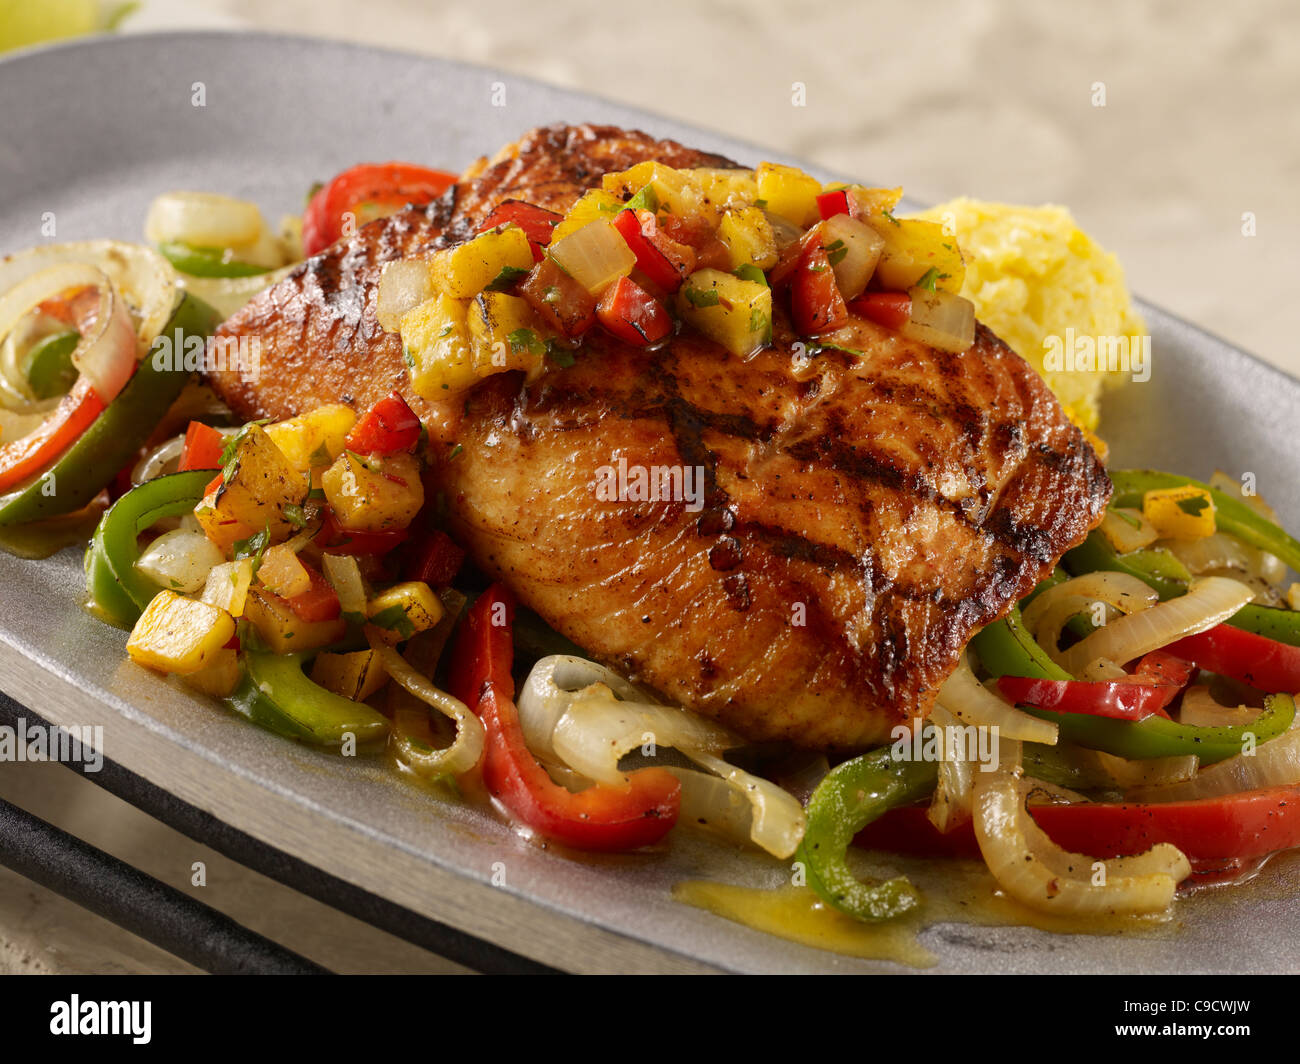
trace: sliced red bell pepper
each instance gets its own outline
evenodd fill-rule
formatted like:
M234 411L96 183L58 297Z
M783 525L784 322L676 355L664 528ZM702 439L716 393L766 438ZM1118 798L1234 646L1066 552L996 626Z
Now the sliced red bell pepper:
M637 266L651 282L666 292L674 292L695 267L695 249L672 239L658 227L655 215L652 211L623 209L616 215L613 224L637 258Z
M83 374L42 424L32 432L0 447L0 494L41 472L82 436L105 408L105 404L95 392L88 377Z
M646 346L659 342L671 334L673 327L672 318L662 303L626 276L622 276L606 290L597 307L597 319L610 332L624 342L638 346Z
M819 237L806 248L790 279L792 313L796 330L800 335L810 336L837 328L848 320L848 312L843 297L838 288L830 261Z
M906 293L896 292L867 292L850 302L848 308L851 312L892 330L900 330L911 318L911 299Z
M555 783L527 748L513 698L514 686L510 671L513 654L511 628L514 606L513 596L499 583L483 593L471 608L455 647L449 685L453 694L477 710L487 733L482 775L488 789L520 822L548 838L579 849L610 851L635 849L659 841L675 823L680 807L680 782L664 769L650 768L630 773L626 787L597 784L575 794Z
M825 220L839 214L843 214L857 217L859 213L851 192L847 189L838 189L821 193L815 198L821 218Z
M568 338L577 338L595 323L597 301L582 284L566 273L551 258L544 258L529 273L516 291L554 328Z
M1288 785L1190 801L1157 803L1091 803L1030 805L1032 817L1056 844L1069 851L1105 859L1142 853L1161 842L1172 843L1198 865L1260 856L1300 846L1300 785ZM979 857L979 849L969 821L945 834L938 831L928 819L926 807L914 805L888 811L856 836L856 846L932 856Z
M423 582L432 587L444 587L450 584L459 571L466 553L443 530L435 529L421 535L405 547L406 555L402 568L402 579Z
M425 204L439 196L457 180L456 174L401 162L390 162L379 164L359 164L339 174L313 195L304 213L302 231L303 251L306 256L313 256L336 241L343 233L344 216L350 214L357 228L373 220L395 212L408 204Z
M216 429L197 421L191 421L187 429L180 460L178 471L185 471L197 469L219 469L222 465L221 460L225 443L225 436Z
M341 612L341 606L336 592L320 572L311 566L305 566L311 582L310 590L285 600L289 607L299 619L309 623L328 621L337 618Z
M1168 717L1165 709L1188 683L1192 670L1187 664L1167 654L1153 652L1141 661L1132 680L1098 682L1066 681L1001 675L997 682L1001 692L1014 702L1058 712L1077 713L1134 721L1156 714Z
M369 455L373 454L384 455L410 451L420 439L421 421L397 390L377 401L354 426L344 443L347 448L359 454Z
M535 262L541 262L544 256L542 249L550 244L554 228L562 219L562 215L520 200L508 199L497 205L477 228L479 233L507 224L513 224L522 229L531 246Z
M409 539L409 527L382 531L368 531L348 529L339 524L333 512L327 511L322 520L322 526L314 538L315 544L333 553L355 555L385 555Z
M1300 693L1300 647L1292 646L1225 624L1221 624L1202 633L1183 638L1165 648L1167 652L1190 661L1207 670L1236 679L1265 692Z

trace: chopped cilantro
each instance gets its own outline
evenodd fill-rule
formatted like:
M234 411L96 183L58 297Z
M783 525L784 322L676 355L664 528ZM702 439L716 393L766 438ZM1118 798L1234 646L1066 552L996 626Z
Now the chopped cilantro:
M1211 502L1205 496L1195 496L1177 500L1177 505L1183 512L1193 516L1199 516Z
M936 267L930 267L916 283L916 286L932 291L936 291L936 282L943 276Z
M526 351L535 355L544 355L546 351L545 347L537 337L533 330L526 328L520 328L508 334L507 339L513 352Z
M333 459L325 443L321 442L309 457L309 464L312 467L325 466L332 464Z
M768 202L765 198L756 198L754 201L754 206L760 209L766 209Z
M695 307L700 308L719 305L720 301L719 294L716 289L701 289L688 286L682 289L687 301Z
M1142 523L1140 519L1135 515L1117 509L1110 511L1113 515L1127 523L1132 527L1136 529L1141 528Z
M738 267L733 271L736 276L749 281L768 287L768 281L765 272L755 265L750 263L746 263Z
M454 328L454 324L447 324L439 334L438 333L437 339L441 339L446 337L452 333Z
M488 289L494 291L505 291L511 288L523 277L527 275L528 270L507 265L503 267L494 280L488 285Z
M452 448L448 456L448 460L456 459L463 451L463 447L460 443L456 443Z
M819 354L825 351L832 350L860 357L866 357L864 352L823 340L812 339L808 342L807 353L811 355Z
M391 605L370 617L371 623L397 633L401 638L406 639L414 634L414 626L403 608L399 605Z
M634 210L648 210L652 212L658 212L660 202L656 192L651 184L647 184L626 203L626 209Z
M881 213L885 218L896 226L901 226L899 220L895 218L890 209L882 209Z
M558 343L552 338L548 338L546 345L546 356L559 367L566 368L573 366L576 361L575 356L572 350Z
M252 557L254 574L258 571L265 551L270 543L269 522L263 530L245 539L236 541L233 545L233 552L235 560Z
M543 293L543 301L549 304L554 304L560 301L562 294L558 286L547 286Z
M307 519L302 507L295 504L285 504L282 509L285 517L296 529L301 529L307 525Z
M848 252L848 247L842 239L837 239L832 244L824 246L830 265L834 266L840 263L844 259Z
M751 310L749 326L752 333L760 333L765 346L771 342L772 336L772 324L770 315L756 308Z

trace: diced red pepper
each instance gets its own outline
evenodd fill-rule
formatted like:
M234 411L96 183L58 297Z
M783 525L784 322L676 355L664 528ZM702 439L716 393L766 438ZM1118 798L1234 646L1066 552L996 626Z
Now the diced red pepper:
M674 292L694 268L696 255L693 248L672 239L659 229L655 214L649 211L624 209L616 215L613 224L637 258L637 266L651 282L666 292Z
M856 206L848 189L838 189L818 194L816 201L821 218L825 220L840 214L857 216Z
M210 495L221 487L224 481L224 474L218 473L207 485L204 490L204 496Z
M303 216L302 237L304 255L311 257L343 236L344 219L348 214L357 228L370 221L395 212L408 204L423 204L432 201L456 181L457 175L408 163L391 162L379 164L360 164L340 173L312 196Z
M800 335L810 336L837 328L848 320L848 314L844 299L838 288L833 270L820 238L807 247L790 280L792 314L796 330Z
M497 205L477 228L479 233L507 224L517 225L524 233L531 245L534 261L541 262L543 258L543 248L550 244L554 228L562 219L562 215L520 200L508 199Z
M529 273L516 291L556 330L569 338L577 338L595 323L597 301L582 284L566 273L549 258L544 258Z
M424 534L408 545L402 571L403 580L423 581L432 587L445 587L453 581L464 561L465 551L460 547L442 530L435 529Z
M1265 692L1294 694L1300 691L1300 648L1279 642L1258 634L1221 624L1202 633L1185 637L1165 648L1167 652L1192 662L1209 671L1233 678Z
M513 698L511 627L514 599L502 585L493 585L473 604L455 646L449 685L453 694L477 710L487 733L482 775L487 788L515 818L543 836L579 849L610 851L635 849L659 841L676 822L680 806L680 782L664 769L650 768L630 773L626 787L597 784L575 794L555 783L527 748Z
M198 421L191 421L187 429L180 460L178 471L184 471L200 469L219 469L222 465L221 459L225 443L225 436L214 428Z
M377 401L356 424L346 439L345 446L356 453L385 455L410 451L420 439L421 421L395 389L387 396Z
M607 330L624 342L638 346L646 346L659 342L671 334L673 327L672 318L661 302L647 292L628 277L620 278L606 290L597 307L597 318Z
M309 590L291 598L285 599L289 607L300 620L310 623L322 622L336 619L340 614L341 608L337 593L320 572L311 566L305 566L311 582Z
M892 330L898 331L911 319L911 299L906 293L896 292L867 292L853 300L848 307L851 312Z
M314 538L316 544L332 553L354 555L384 555L396 548L408 539L410 534L409 527L380 531L353 530L341 526L332 511L326 511L320 529Z

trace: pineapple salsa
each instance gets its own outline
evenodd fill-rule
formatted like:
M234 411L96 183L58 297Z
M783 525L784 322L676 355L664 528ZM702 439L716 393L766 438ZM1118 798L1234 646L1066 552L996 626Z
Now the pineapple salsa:
M390 263L381 282L377 312L382 326L401 335L413 390L429 400L445 399L496 373L520 369L535 377L548 365L569 366L590 329L602 329L625 343L653 349L683 328L693 329L740 358L749 357L772 342L774 306L785 307L796 335L814 341L858 316L935 347L960 353L974 342L974 305L959 295L965 275L964 259L953 237L934 221L893 216L902 190L823 184L798 169L764 162L756 170L678 169L647 161L620 173L608 174L563 216L524 201L504 201L483 220L476 237L424 259Z

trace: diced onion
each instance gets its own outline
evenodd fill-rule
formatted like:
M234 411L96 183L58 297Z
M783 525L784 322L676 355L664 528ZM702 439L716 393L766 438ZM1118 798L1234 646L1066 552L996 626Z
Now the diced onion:
M874 272L885 244L884 238L869 226L848 215L840 214L823 221L823 246L834 249L828 251L838 288L845 299L853 299L862 294ZM843 246L835 246L837 242Z
M1094 858L1062 850L1042 831L1026 808L1026 793L1032 786L1022 781L1020 743L1003 740L997 771L977 774L974 791L974 826L981 853L999 886L1018 901L1041 911L1075 915L1122 914L1154 914L1166 911L1174 899L1177 884L1191 873L1190 863L1179 849L1163 842L1141 855L1104 861L1104 886L1093 882Z
M132 469L131 476L132 484L137 485L157 477L168 471L170 465L177 462L183 450L185 438L182 434L170 438L151 450L138 461Z
M951 293L915 286L907 290L911 300L911 318L900 329L902 335L941 350L959 353L968 350L974 342L975 330L975 308L971 301Z
M163 588L185 593L192 593L203 588L212 569L226 560L222 552L204 533L178 529L164 534L155 539L136 562L136 566L143 574Z
M386 644L376 635L369 633L368 638L372 650L376 652L389 676L411 694L453 721L456 726L456 735L451 746L440 750L425 750L413 744L408 733L394 734L395 747L399 757L426 776L456 775L470 770L480 761L485 745L485 731L479 719L464 703L436 687L429 679L414 668L392 647Z
M229 248L252 243L262 234L263 222L259 208L253 203L218 194L205 192L175 191L155 197L148 211L145 226L146 239L153 243L179 242L198 248Z
M964 651L958 666L940 688L938 699L945 709L964 724L994 728L1001 737L1052 745L1058 742L1058 727L1055 723L1031 716L979 683L971 669Z
M364 617L367 611L367 594L365 584L355 557L351 555L341 555L324 553L321 560L323 574L338 596L342 614L357 614Z
M1168 786L1155 786L1135 791L1133 797L1140 801L1185 801L1226 795L1246 791L1300 783L1300 729L1293 728L1277 737L1266 741L1246 752L1204 768L1191 779ZM1272 695L1271 699L1290 698L1290 695Z
M622 237L609 221L601 218L587 224L552 245L549 250L550 257L567 273L594 295L601 293L609 284L630 273L636 264L636 257Z
M402 317L412 309L429 299L434 293L428 261L419 259L405 259L388 263L384 268L379 284L376 305L376 319L382 328L390 332L399 332Z
M1252 599L1252 590L1237 581L1221 577L1208 577L1194 580L1187 594L1121 618L1096 631L1061 654L1060 663L1066 671L1077 674L1095 659L1104 657L1118 663L1126 663L1188 635L1205 631L1226 620Z

